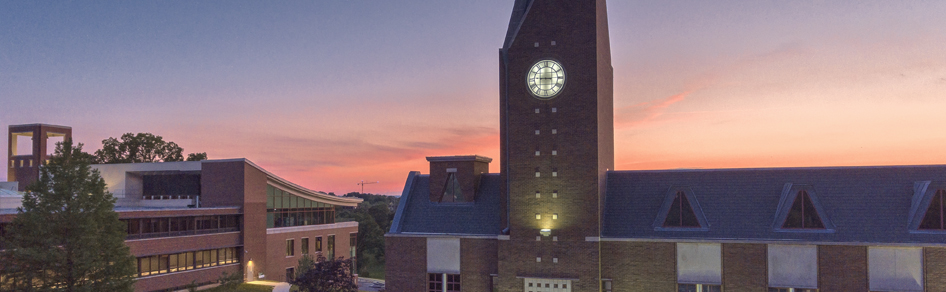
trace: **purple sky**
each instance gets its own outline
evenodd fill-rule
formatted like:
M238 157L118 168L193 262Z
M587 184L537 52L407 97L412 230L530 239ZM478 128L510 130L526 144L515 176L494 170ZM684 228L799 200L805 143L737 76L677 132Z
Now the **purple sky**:
M211 159L246 157L274 173L313 189L338 193L357 191L359 180L382 181L364 190L374 193L399 194L409 170L427 171L426 155L478 154L493 157L493 171L498 171L498 49L502 43L513 1L225 1L0 1L0 128L11 124L46 123L73 126L75 139L90 152L100 147L101 140L128 132L151 132L181 145L188 152L207 152ZM944 113L946 97L946 1L610 1L609 12L615 78L616 162L618 169L755 167L946 163Z

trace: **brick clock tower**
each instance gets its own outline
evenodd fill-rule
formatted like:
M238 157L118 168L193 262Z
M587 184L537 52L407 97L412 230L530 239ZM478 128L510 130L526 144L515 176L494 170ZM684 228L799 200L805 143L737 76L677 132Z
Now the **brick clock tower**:
M517 0L503 47L500 52L501 174L508 217L503 219L506 229L498 244L498 287L500 291L600 291L600 245L601 213L607 171L613 169L613 71L611 65L606 0Z

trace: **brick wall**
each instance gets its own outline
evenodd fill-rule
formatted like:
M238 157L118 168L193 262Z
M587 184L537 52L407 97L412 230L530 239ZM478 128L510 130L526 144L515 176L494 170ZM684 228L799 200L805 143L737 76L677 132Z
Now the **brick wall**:
M409 237L385 236L385 251L386 291L426 291L426 238L422 237Z
M925 273L924 278L926 291L946 291L946 248L934 247L924 248L924 265Z
M723 289L728 292L763 292L767 291L767 248L766 244L733 244L725 243L721 245L722 251L722 271Z
M821 292L846 292L869 291L868 274L868 248L865 246L818 246L818 264L819 274L818 283Z
M613 291L618 292L643 291L676 291L676 243L615 242L601 242L602 278L612 279Z
M490 274L497 274L497 251L498 245L496 239L469 239L463 238L460 243L461 251L461 285L462 291L490 291L491 287Z

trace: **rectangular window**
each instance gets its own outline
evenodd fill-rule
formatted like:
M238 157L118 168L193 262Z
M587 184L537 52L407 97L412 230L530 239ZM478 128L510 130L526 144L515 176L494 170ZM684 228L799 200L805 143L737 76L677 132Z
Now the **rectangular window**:
M446 274L446 292L460 292L460 286L461 282L460 280L461 278L459 274Z
M287 268L286 271L286 282L290 282L294 280L295 278L295 273L294 268Z
M444 291L443 286L443 279L442 274L439 274L431 273L429 274L428 275L428 292L442 292Z
M188 252L181 254L184 256L185 260L185 265L184 270L189 270L194 269L195 265L194 258L194 252Z
M679 291L689 291L685 286L698 290L700 284L706 284L721 285L721 245L714 243L677 243L677 278Z
M323 251L322 246L322 237L316 237L315 244L315 251L317 252L321 252Z
M327 239L327 252L328 254L326 258L331 259L335 259L335 235L329 235Z
M914 248L910 247L869 247L868 262L869 278L869 287L871 291L924 291L923 260L923 249L918 247Z
M791 288L795 292L802 291L798 289L817 289L818 283L817 246L811 245L768 245L768 271L769 287L776 288Z
M612 292L612 280L608 279L603 279L602 282L601 287L602 285L602 291L605 292Z
M694 284L678 284L678 292L721 292L721 285Z
M304 255L308 255L309 253L309 238L302 238L301 241L301 254Z
M286 241L286 255L287 257L291 257L294 256L294 239L290 239Z

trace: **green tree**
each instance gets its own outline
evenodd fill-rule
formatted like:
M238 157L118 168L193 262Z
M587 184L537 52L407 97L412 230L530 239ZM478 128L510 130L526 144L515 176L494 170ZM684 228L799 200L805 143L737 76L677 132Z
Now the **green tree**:
M92 169L82 150L82 143L74 147L69 140L57 144L55 152L47 164L41 167L39 179L28 186L17 215L11 223L5 244L6 250L1 256L0 274L4 280L3 286L18 291L132 291L135 271L134 260L124 242L126 235L125 227L114 210L115 199L106 190L106 186L98 171Z
M339 258L330 260L323 256L319 255L317 259L314 263L307 263L310 267L302 267L303 261L301 260L299 270L306 269L305 273L297 273L296 277L289 283L299 287L299 291L306 292L357 292L357 285L351 269L353 262L352 258L346 259Z
M164 141L163 137L154 135L150 133L137 133L139 134L126 133L121 136L121 140L111 137L102 141L102 149L95 152L96 162L105 164L118 163L164 162L180 161L184 161L183 153L183 149L174 142ZM188 161L197 161L206 159L206 153L193 153L188 155Z
M201 152L203 153L191 153L187 155L186 161L200 161L209 159L207 157L207 156L206 152Z

